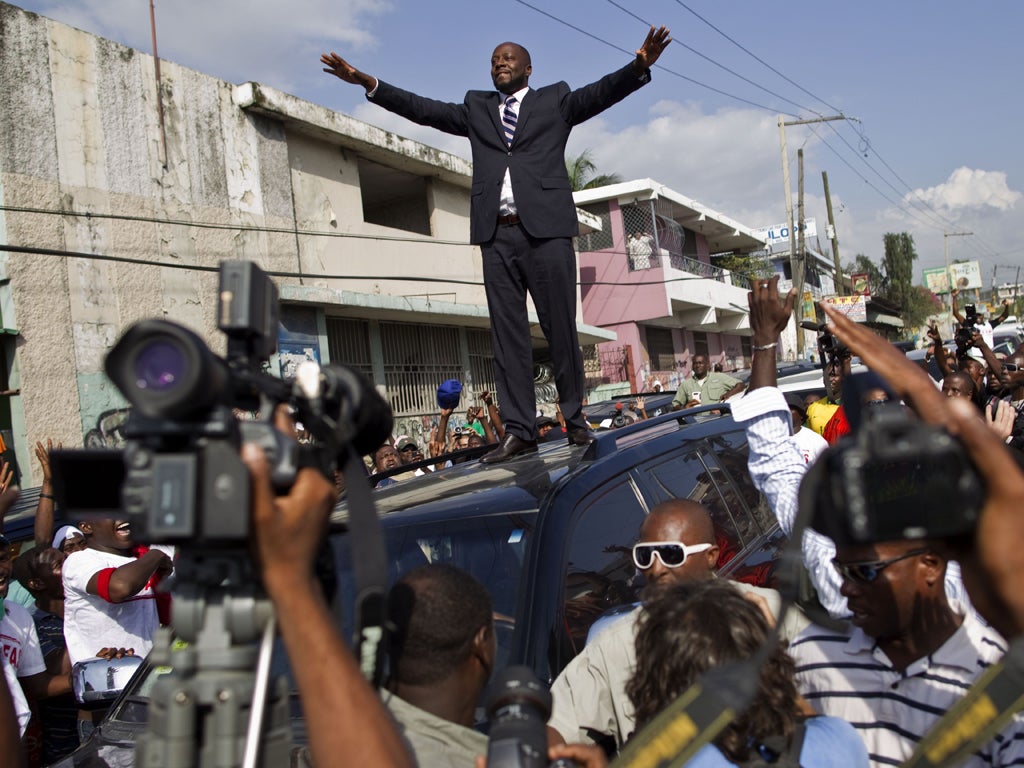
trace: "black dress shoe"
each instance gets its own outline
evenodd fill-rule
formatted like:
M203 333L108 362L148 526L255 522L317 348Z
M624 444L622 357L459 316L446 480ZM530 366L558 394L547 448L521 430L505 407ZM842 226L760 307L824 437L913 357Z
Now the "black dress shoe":
M594 442L595 438L594 434L588 428L577 428L573 429L569 429L567 434L568 444L576 446L587 446Z
M481 457L481 463L497 463L506 461L516 456L537 451L537 442L524 440L511 433L507 433L497 448Z

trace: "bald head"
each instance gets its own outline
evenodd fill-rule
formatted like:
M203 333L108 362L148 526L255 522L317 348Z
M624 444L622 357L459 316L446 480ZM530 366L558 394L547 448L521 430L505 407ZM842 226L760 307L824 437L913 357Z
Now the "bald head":
M687 555L683 564L670 568L658 557L653 558L649 567L641 570L647 585L645 599L651 595L651 591L677 583L695 581L712 577L719 557L719 548L715 543L714 527L709 514L702 505L687 499L676 499L659 504L653 508L640 528L638 544L658 542L663 543L677 543L690 548L703 544L711 544L710 548Z
M679 539L681 543L692 545L703 543L715 543L714 528L710 515L703 505L688 499L674 499L658 504L652 509L641 528L641 541L645 540L644 530L668 527L685 533L685 539Z

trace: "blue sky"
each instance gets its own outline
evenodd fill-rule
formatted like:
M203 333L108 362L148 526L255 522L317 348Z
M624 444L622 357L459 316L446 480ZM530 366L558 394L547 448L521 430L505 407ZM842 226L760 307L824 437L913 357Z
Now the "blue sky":
M676 41L665 51L651 85L574 131L568 151L590 150L600 169L630 178L650 177L753 228L785 219L777 113L804 118L841 112L860 121L787 129L794 194L796 190L796 148L804 146L806 207L824 241L826 217L821 172L828 171L843 262L862 252L880 263L884 232L910 231L919 253L918 270L943 264L943 232L972 231L975 236L949 238L952 258L979 259L985 283L1012 281L1024 260L1024 157L1018 139L1024 120L1022 92L1024 3L948 1L828 3L793 0L784 4L750 0L511 0L499 4L472 0L173 0L155 0L160 56L232 82L256 80L465 157L466 141L417 126L366 103L360 89L320 73L319 52L332 49L366 72L428 96L459 102L466 89L489 88L488 59L496 43L513 39L531 50L534 86L561 80L580 86L626 63L646 33L646 22L669 25ZM17 5L146 51L151 51L148 0L23 0ZM752 85L706 60L700 54L758 84ZM784 76L760 63L735 43L750 51ZM682 76L725 92L719 94Z

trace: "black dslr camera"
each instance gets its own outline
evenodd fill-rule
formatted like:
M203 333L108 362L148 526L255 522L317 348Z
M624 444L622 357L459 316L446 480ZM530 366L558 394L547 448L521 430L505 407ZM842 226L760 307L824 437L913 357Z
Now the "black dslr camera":
M392 422L390 408L366 379L350 368L303 363L293 381L283 381L264 371L276 346L278 327L278 291L271 279L252 261L226 261L220 265L217 324L227 337L227 356L218 358L195 333L175 323L153 318L130 326L105 359L105 372L133 407L124 429L127 444L123 451L53 451L55 494L61 509L72 517L128 517L138 540L195 546L234 544L248 540L250 480L239 453L242 442L257 442L263 447L271 464L274 487L282 493L292 485L299 465L314 465L330 476L340 451L348 445L365 454L388 438ZM273 428L273 411L281 403L290 404L296 417L315 438L313 446L300 446ZM238 420L234 409L260 412L257 421Z
M975 333L975 325L977 321L976 307L972 304L967 304L965 308L964 320L959 325L955 334L956 350L958 359L965 356L972 345L973 334Z
M941 428L923 423L907 408L895 402L861 406L862 398L860 376L851 376L844 383L843 401L853 432L821 455L805 476L800 489L799 505L811 505L814 511L811 526L841 546L902 539L953 538L972 534L984 501L984 484L960 443Z

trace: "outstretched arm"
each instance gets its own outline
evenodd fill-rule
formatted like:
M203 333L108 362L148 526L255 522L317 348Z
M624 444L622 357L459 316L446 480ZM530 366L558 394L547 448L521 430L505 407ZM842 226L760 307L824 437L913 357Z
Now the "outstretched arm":
M1011 301L1005 298L1002 303L1002 311L999 316L990 320L990 325L994 328L996 327L1006 320L1009 314Z
M323 71L327 73L332 74L345 82L363 86L368 93L374 90L377 86L377 79L356 69L335 53L331 52L321 55L321 63L325 65Z
M339 755L346 755L345 762L354 765L409 767L413 764L384 706L361 673L353 655L344 644L314 574L313 566L335 499L334 485L314 469L303 468L288 495L275 497L270 482L270 470L261 448L248 443L241 454L252 475L253 527L264 584L276 611L280 632L290 660L306 717L312 764L325 767L337 763Z
M54 513L55 503L53 495L52 473L50 463L49 454L54 448L52 440L48 438L45 447L41 441L37 441L35 448L35 454L40 464L42 472L42 481L34 524L34 536L37 547L51 547L54 531ZM59 442L56 447L60 449L63 445Z
M986 484L986 498L974 535L974 547L959 555L964 579L972 604L1007 639L1016 636L1024 627L1024 591L1020 574L1024 572L1024 527L1021 523L1019 510L1024 502L1024 475L993 430L988 427L970 404L943 396L924 372L890 344L880 342L879 336L825 305L824 310L829 318L830 327L837 337L888 383L895 394L909 404L923 421L946 428L960 439Z
M958 322L963 323L964 319L963 315L959 311L957 298L958 296L958 290L954 288L951 292L951 308L953 316Z
M661 54L671 41L670 32L663 24L660 28L651 27L643 44L637 51L633 64L634 73L639 77L655 64Z

